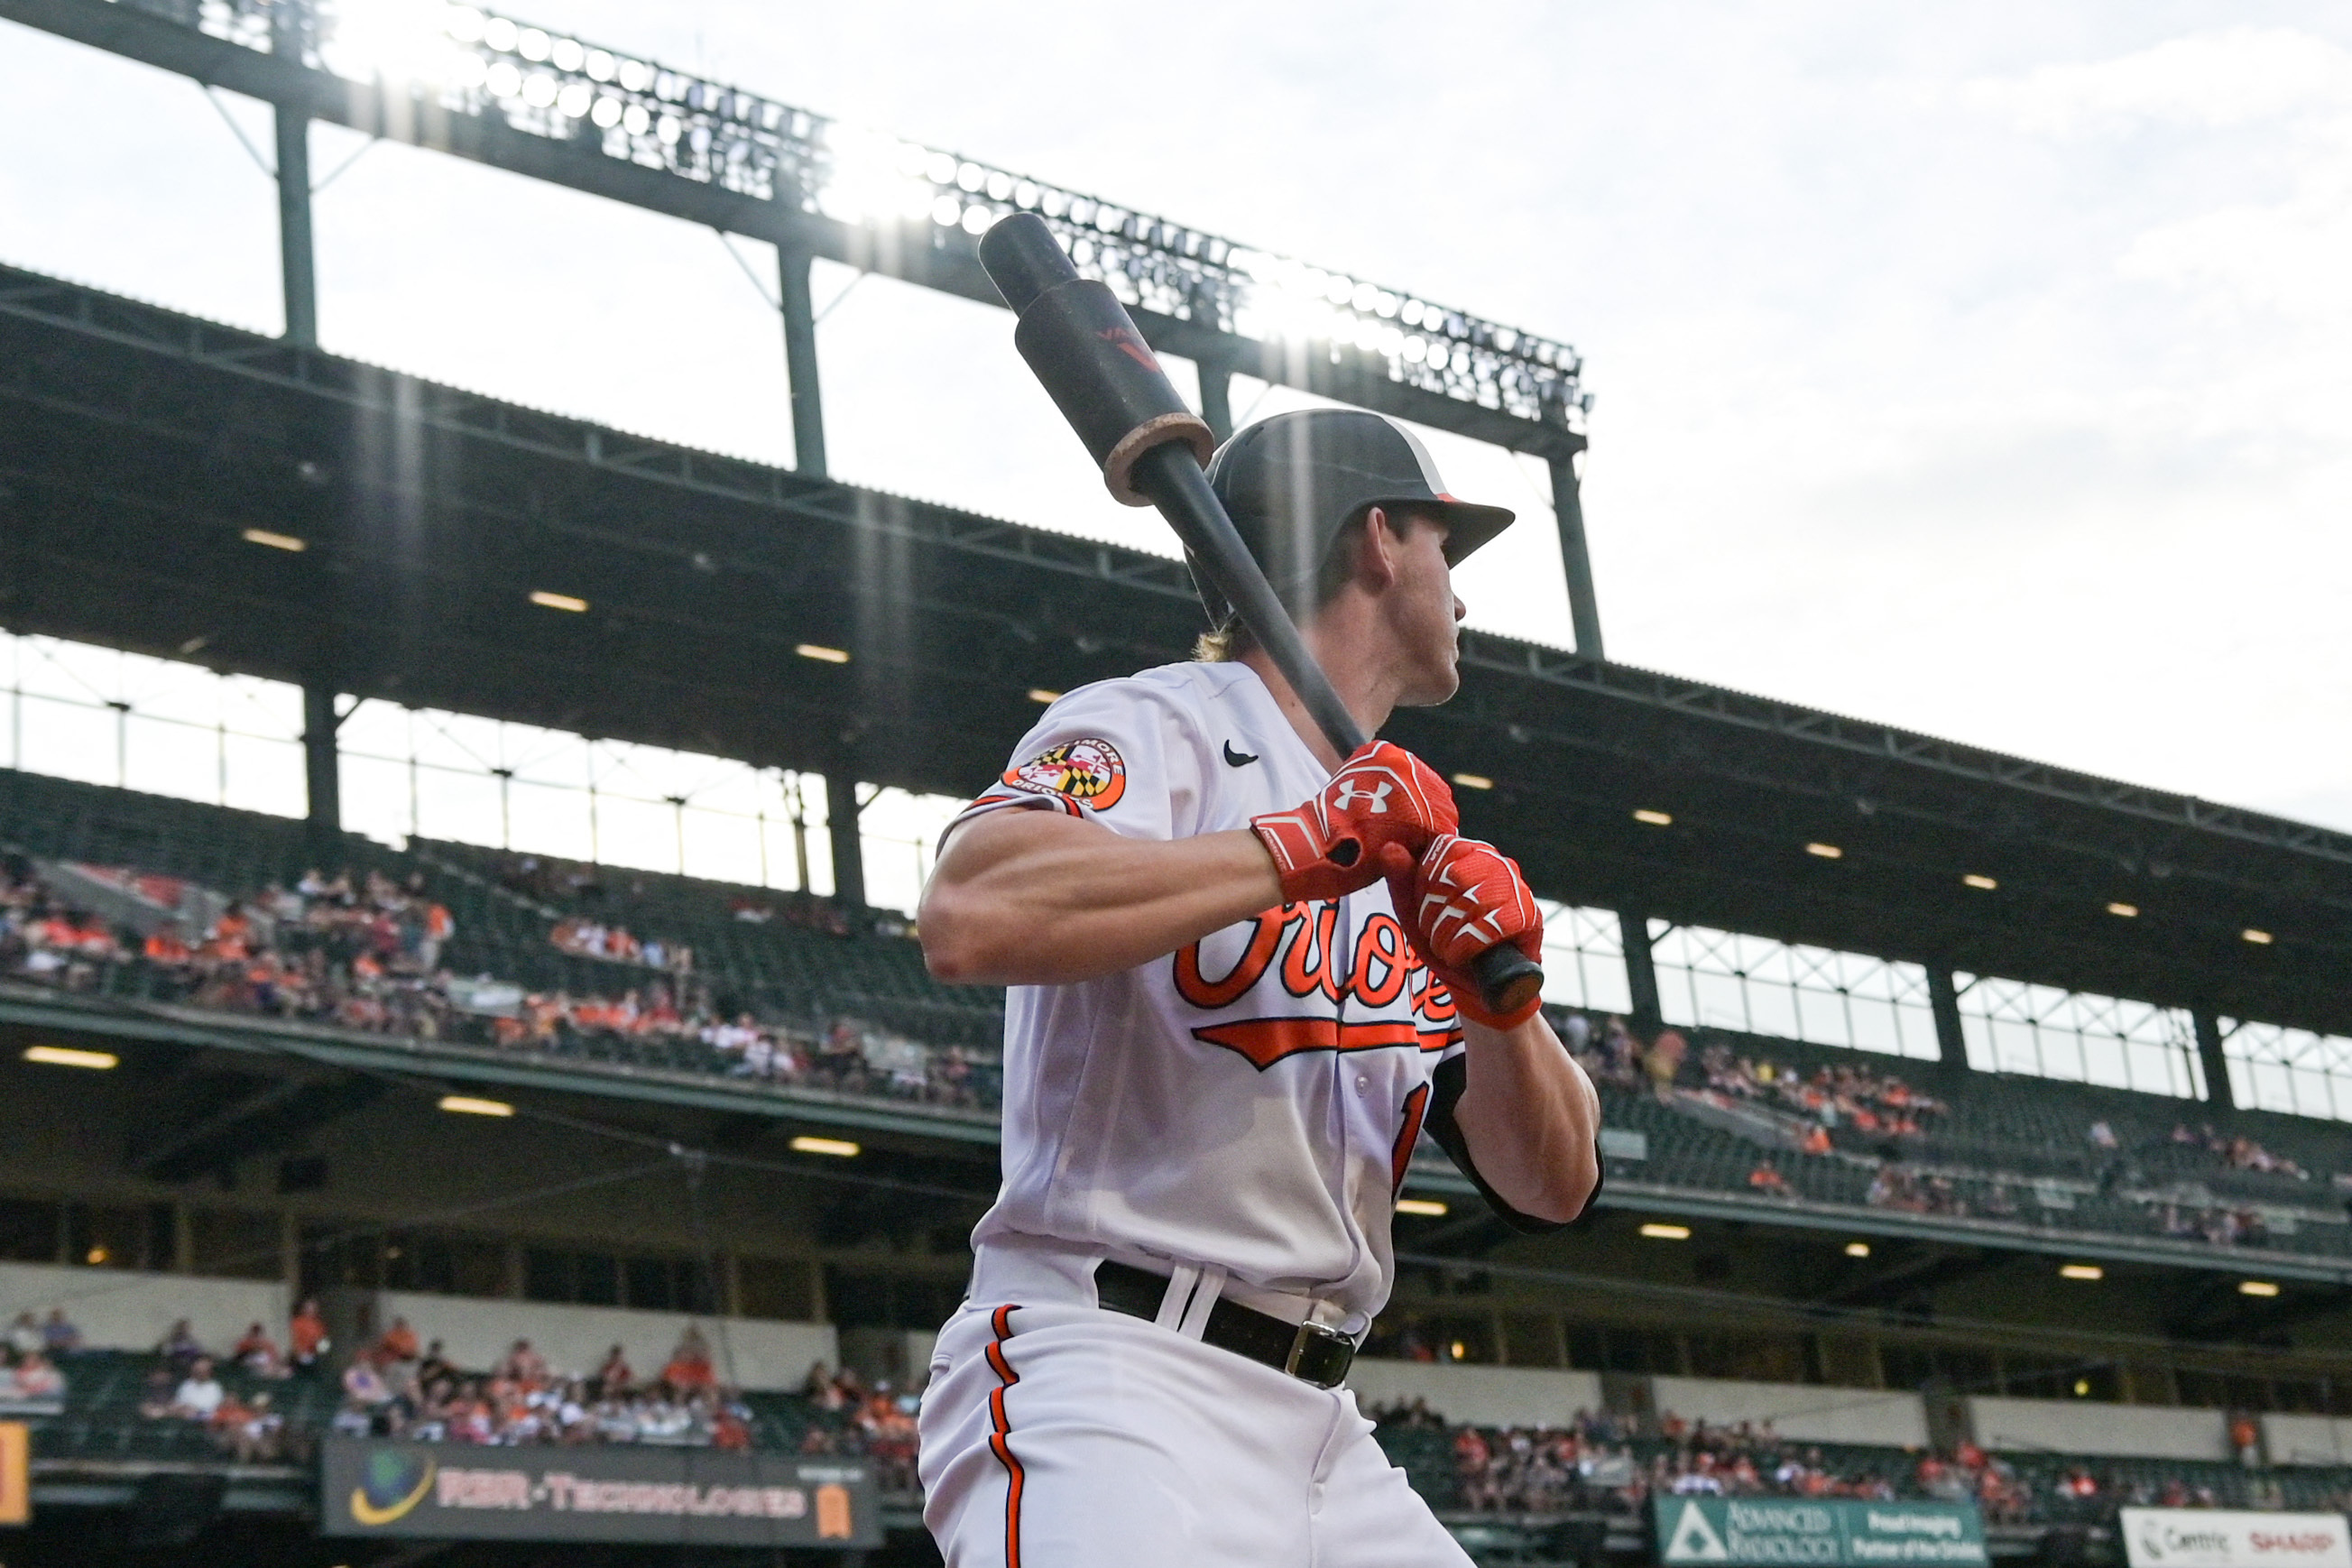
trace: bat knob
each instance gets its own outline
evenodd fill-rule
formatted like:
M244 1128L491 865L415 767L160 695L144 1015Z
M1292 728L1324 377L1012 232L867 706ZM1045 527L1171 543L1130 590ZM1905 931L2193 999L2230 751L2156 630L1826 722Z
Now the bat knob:
M1480 954L1471 967L1479 988L1482 1001L1490 1013L1497 1015L1512 1013L1539 994L1544 978L1543 968L1517 947L1502 943Z
M979 256L984 270L1016 316L1024 313L1038 297L1057 285L1078 278L1076 268L1044 220L1033 213L1015 213L998 221L988 229L979 244Z

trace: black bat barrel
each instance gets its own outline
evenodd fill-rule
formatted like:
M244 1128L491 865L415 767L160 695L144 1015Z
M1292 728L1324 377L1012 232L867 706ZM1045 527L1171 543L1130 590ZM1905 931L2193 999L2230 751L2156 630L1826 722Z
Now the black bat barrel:
M1104 284L1080 278L1046 225L1034 214L1019 214L1000 221L986 233L979 246L982 266L1019 319L1014 343L1103 473L1113 497L1130 506L1152 504L1131 482L1135 458L1155 447L1181 441L1204 465L1213 452L1213 437L1205 424L1185 405L1119 300Z

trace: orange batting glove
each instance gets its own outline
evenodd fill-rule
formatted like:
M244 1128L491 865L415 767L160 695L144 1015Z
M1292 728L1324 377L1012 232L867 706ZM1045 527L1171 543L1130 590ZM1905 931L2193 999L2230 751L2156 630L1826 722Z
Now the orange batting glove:
M1274 860L1286 901L1317 901L1336 899L1408 870L1433 839L1458 827L1458 812L1447 784L1417 758L1391 742L1375 741L1356 752L1317 795L1293 810L1257 816L1249 824Z
M1539 963L1542 957L1542 916L1517 863L1486 842L1448 835L1433 838L1409 876L1391 879L1396 910L1432 973L1447 985L1462 1016L1495 1029L1512 1029L1540 1011L1539 996L1504 1015L1487 1012L1470 968L1479 954L1498 944L1510 943Z

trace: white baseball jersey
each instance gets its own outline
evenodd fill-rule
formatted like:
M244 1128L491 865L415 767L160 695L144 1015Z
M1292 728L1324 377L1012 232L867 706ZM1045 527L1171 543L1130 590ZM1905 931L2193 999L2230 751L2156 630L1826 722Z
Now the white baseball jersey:
M1392 1281L1391 1205L1430 1107L1434 1066L1461 1048L1453 1000L1414 956L1382 883L1335 901L1276 908L1131 970L1080 984L1011 987L1007 1005L1002 1193L973 1235L975 1248L1034 1237L1146 1266L1171 1262L1220 1268L1240 1283L1332 1302L1359 1333L1386 1300ZM1330 779L1251 668L1238 663L1183 663L1077 689L1056 700L1024 741L1002 779L956 820L1002 809L1057 809L1134 838L1166 840L1247 826L1251 817L1303 803Z

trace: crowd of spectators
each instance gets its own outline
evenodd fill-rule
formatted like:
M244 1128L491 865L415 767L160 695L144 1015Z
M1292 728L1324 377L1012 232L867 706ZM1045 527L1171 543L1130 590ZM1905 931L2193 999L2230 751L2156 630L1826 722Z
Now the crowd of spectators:
M519 1339L488 1373L469 1373L450 1363L437 1340L421 1347L406 1320L396 1318L376 1343L352 1360L342 1375L342 1402L331 1426L345 1435L403 1436L412 1440L504 1446L639 1443L742 1450L751 1447L751 1412L716 1373L709 1344L691 1323L657 1374L641 1379L616 1344L592 1375L552 1368L528 1339Z
M1458 1506L1474 1511L1539 1519L1572 1512L1638 1513L1650 1498L1663 1496L1778 1496L1882 1501L1924 1500L1977 1503L1988 1525L2097 1521L2120 1507L2282 1509L2290 1505L2276 1474L2253 1468L2258 1430L2243 1413L2233 1421L2231 1440L2248 1454L2249 1472L2224 1496L2199 1474L2152 1475L2147 1467L2050 1457L2014 1461L1964 1440L1948 1451L1856 1448L1794 1442L1779 1436L1770 1424L1686 1422L1670 1411L1642 1421L1610 1413L1579 1412L1564 1426L1458 1426L1418 1399L1367 1411L1383 1434L1398 1427L1425 1429L1449 1452Z
M1794 1115L1826 1131L1845 1128L1879 1136L1916 1136L1947 1112L1945 1105L1894 1074L1858 1065L1822 1066L1809 1075L1793 1066L1754 1054L1742 1054L1722 1040L1706 1041L1694 1058L1691 1041L1678 1029L1667 1026L1644 1044L1622 1017L1568 1011L1560 1019L1563 1042L1594 1079L1627 1089L1647 1088L1664 1100L1678 1088L1705 1090L1735 1100L1757 1102ZM1824 1135L1820 1152L1829 1148Z
M754 1445L755 1412L724 1379L706 1334L690 1321L656 1373L642 1376L616 1343L593 1372L552 1366L529 1339L517 1339L494 1366L474 1371L455 1365L439 1340L424 1341L404 1317L396 1317L333 1376L334 1410L326 1428L339 1435L491 1446L638 1444L747 1450ZM313 1434L290 1428L270 1387L299 1378L327 1379L330 1342L316 1300L308 1300L292 1316L283 1349L258 1321L227 1352L215 1353L183 1320L158 1344L138 1409L145 1420L199 1425L226 1454L245 1464L299 1458ZM806 1420L799 1453L865 1457L886 1491L915 1488L917 1399L885 1384L869 1386L851 1370L831 1372L819 1363L799 1390ZM224 1366L244 1373L236 1388L223 1382Z
M1946 1111L1942 1102L1916 1089L1896 1076L1857 1065L1822 1066L1810 1075L1769 1058L1737 1055L1728 1045L1718 1042L1706 1046L1698 1059L1700 1086L1730 1099L1761 1102L1795 1114L1825 1129L1847 1128L1878 1136L1917 1136Z
M0 864L0 969L76 990L94 988L103 967L129 963L142 968L147 994L158 1000L331 1023L347 1027L435 1037L446 1032L447 998L432 981L456 923L446 908L427 895L417 872L404 885L373 871L361 877L309 872L292 889L273 884L254 899L228 902L198 930L162 910L144 934L131 925L117 926L61 897L25 857L9 854ZM177 890L170 879L120 876L124 884Z
M2250 1207L2208 1206L2166 1202L2158 1209L2161 1232L2168 1237L2202 1242L2217 1246L2266 1247L2273 1240L2271 1227L2260 1211Z
M629 963L683 975L693 973L694 952L688 944L655 938L638 938L625 925L574 916L560 920L551 930L550 941L557 950L571 955Z
M2273 1153L2251 1137L2221 1135L2209 1123L2193 1130L2184 1123L2176 1123L2168 1140L2172 1144L2202 1151L2214 1156L2227 1169L2280 1174L2305 1181L2312 1180L2310 1173L2292 1159Z
M1979 1205L1973 1205L1950 1178L1939 1173L1921 1173L1890 1161L1880 1163L1865 1194L1865 1201L1874 1206L1916 1214L1963 1216L1977 1213L1998 1216L2015 1213L2003 1187L1996 1185Z
M800 1393L813 1408L835 1419L812 1422L803 1432L799 1452L807 1456L855 1454L866 1458L873 1467L877 1486L886 1492L909 1492L916 1489L918 1396L894 1391L887 1382L869 1387L850 1368L829 1373L822 1363L813 1365Z
M456 922L415 872L405 884L378 874L308 872L291 890L273 885L254 900L228 902L199 931L163 918L145 937L71 906L20 856L0 863L0 970L76 990L96 989L105 965L136 966L142 994L152 999L418 1037L572 1054L601 1040L707 1046L715 1069L752 1080L974 1108L993 1102L992 1086L960 1046L939 1050L843 1018L814 1033L719 1010L686 945L637 941L621 925L569 918L553 928L555 946L630 959L664 973L616 995L576 995L456 976L438 963Z

